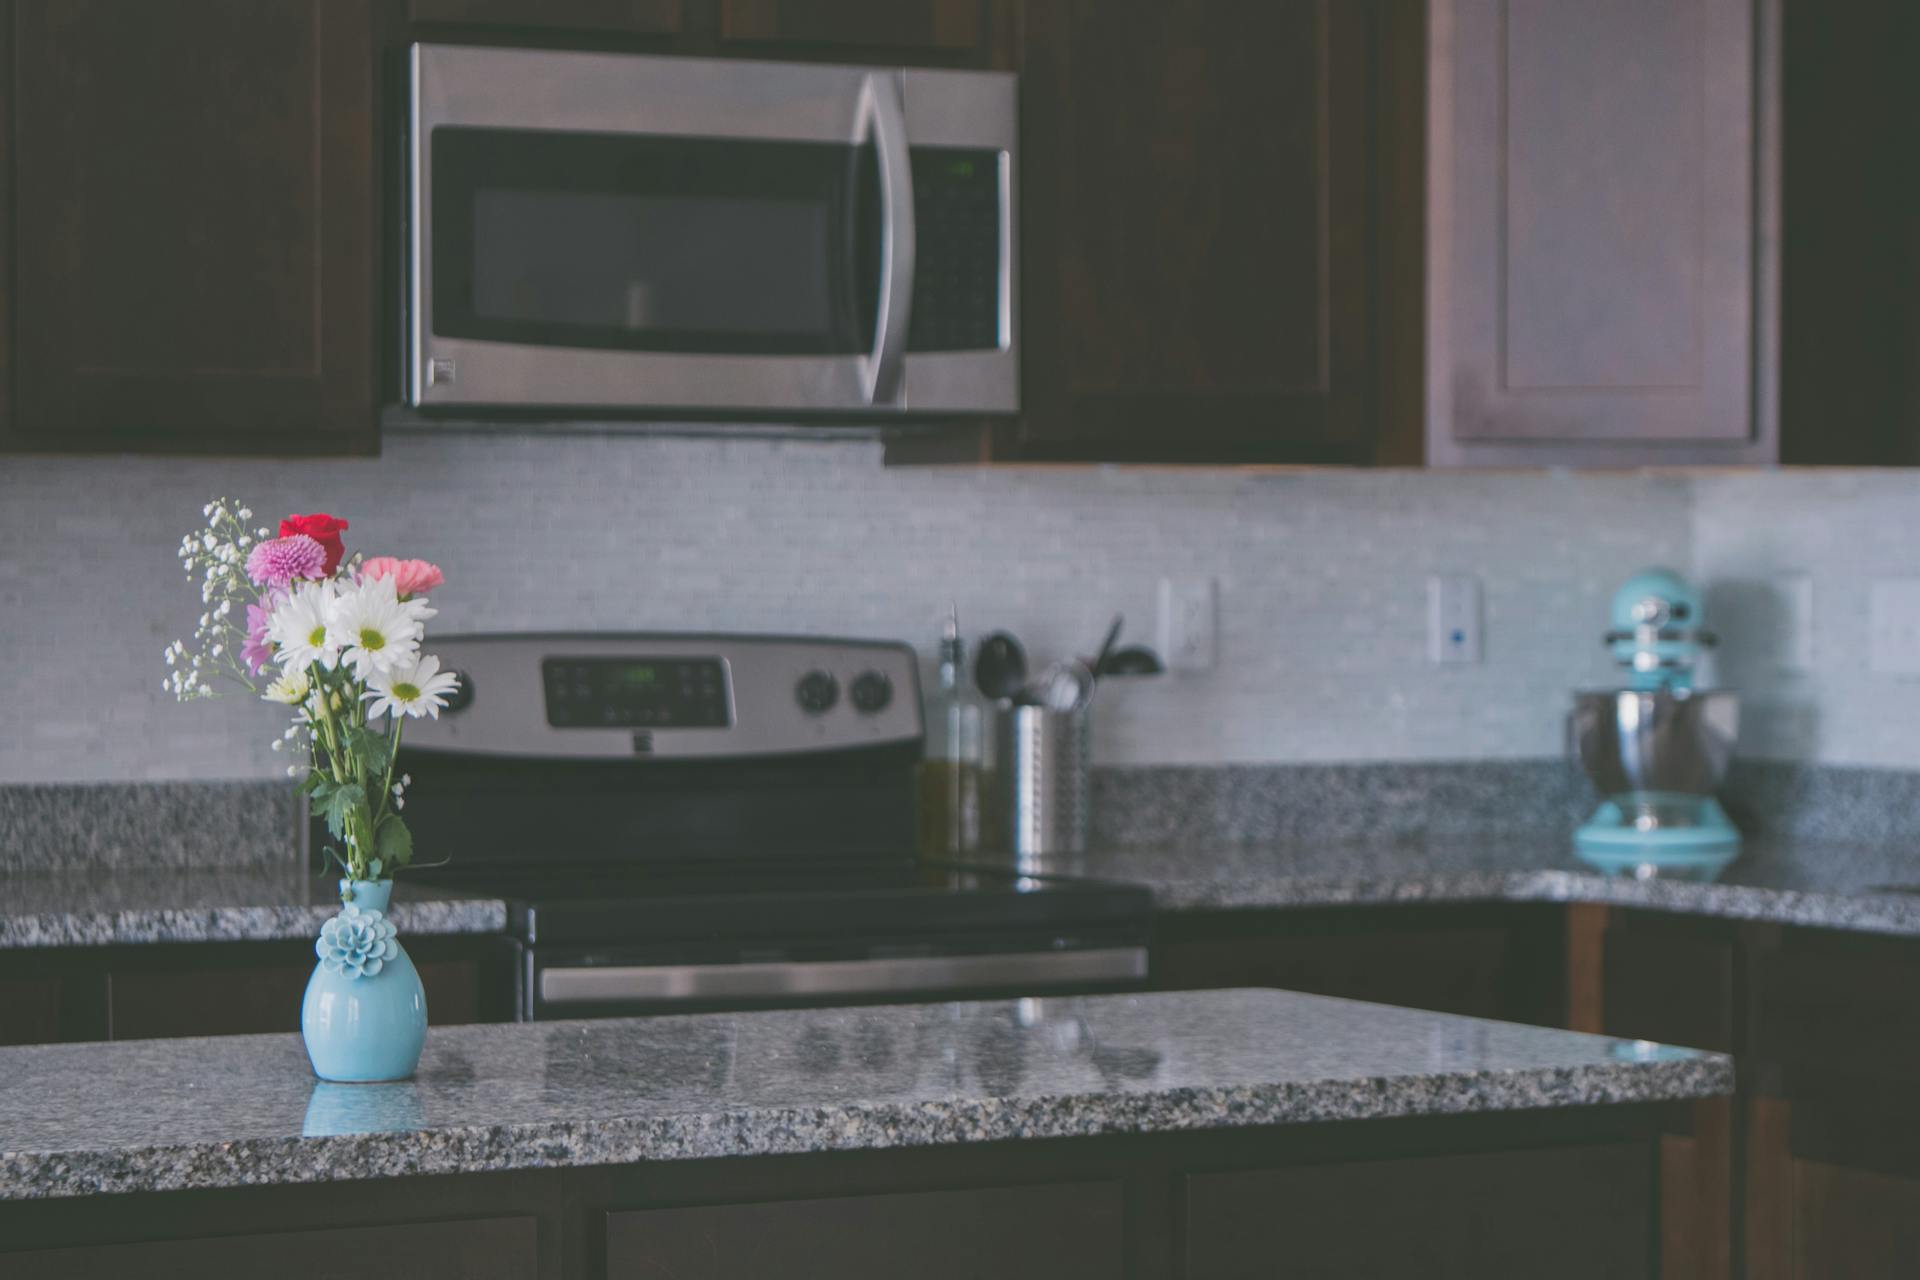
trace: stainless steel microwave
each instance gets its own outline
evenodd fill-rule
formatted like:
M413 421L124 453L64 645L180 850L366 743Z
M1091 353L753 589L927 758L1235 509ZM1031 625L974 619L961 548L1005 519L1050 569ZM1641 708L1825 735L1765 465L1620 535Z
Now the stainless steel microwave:
M409 55L409 193L406 225L405 400L420 409L578 409L591 411L865 415L1017 411L1016 80L1008 74L416 44Z

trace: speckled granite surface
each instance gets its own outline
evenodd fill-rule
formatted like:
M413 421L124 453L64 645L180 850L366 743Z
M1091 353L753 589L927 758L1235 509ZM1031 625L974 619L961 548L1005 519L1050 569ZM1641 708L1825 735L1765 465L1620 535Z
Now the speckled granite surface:
M0 785L0 873L69 870L174 870L206 867L276 869L292 866L298 859L300 804L290 785L280 782L176 782L82 785Z
M459 1027L431 1031L418 1080L394 1085L334 1086L312 1080L297 1036L271 1036L0 1049L0 1198L28 1198L646 1161L850 1150L1654 1101L1730 1093L1733 1067L1719 1056L1571 1033L1271 991L1212 992Z
M332 880L323 882L287 867L277 870L243 869L164 872L144 871L13 874L0 878L0 949L152 943L310 939L339 906ZM403 935L499 933L507 927L507 907L500 899L468 898L410 889L403 877L398 882L390 916Z
M1465 839L1340 843L1305 841L1240 848L1099 851L1040 860L1034 871L1114 879L1148 885L1162 910L1249 909L1432 902L1528 901L1612 903L1718 917L1873 932L1920 935L1920 893L1890 892L1893 885L1920 888L1920 842L1878 845L1791 841L1753 844L1716 884L1659 879L1642 881L1597 876L1573 859L1568 839L1526 834Z

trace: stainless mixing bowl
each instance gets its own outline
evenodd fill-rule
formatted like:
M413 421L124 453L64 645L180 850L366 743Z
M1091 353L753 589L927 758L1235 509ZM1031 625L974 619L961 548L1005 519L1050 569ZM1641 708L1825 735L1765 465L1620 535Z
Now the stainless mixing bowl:
M1616 796L1632 792L1666 792L1710 796L1716 791L1727 773L1738 731L1739 699L1733 691L1615 691L1576 693L1571 728L1579 759L1596 786L1605 795Z

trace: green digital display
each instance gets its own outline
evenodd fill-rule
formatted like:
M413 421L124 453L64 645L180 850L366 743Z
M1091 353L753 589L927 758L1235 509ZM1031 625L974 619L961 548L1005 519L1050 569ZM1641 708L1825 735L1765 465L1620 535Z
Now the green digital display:
M659 668L651 665L627 665L616 669L611 673L617 682L629 688L651 686L659 682L660 676Z

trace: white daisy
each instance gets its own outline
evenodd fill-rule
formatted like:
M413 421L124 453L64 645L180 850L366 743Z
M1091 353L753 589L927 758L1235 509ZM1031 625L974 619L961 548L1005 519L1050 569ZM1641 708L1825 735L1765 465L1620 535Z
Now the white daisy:
M332 582L322 581L296 583L289 594L274 607L269 619L267 635L274 648L274 659L286 672L302 671L315 662L331 671L339 660L339 647L328 638L328 614L334 591Z
M437 719L438 711L446 705L445 699L458 687L458 676L451 672L441 672L439 659L432 655L421 655L415 660L394 664L386 671L377 671L367 677L368 692L363 696L370 701L369 717L402 713L417 718L423 715ZM402 788L395 787L396 799Z
M359 679L368 680L375 672L383 673L413 662L424 631L423 622L437 613L423 598L399 601L392 577L368 579L338 592L327 610L328 641L340 651Z
M288 670L268 686L263 695L265 699L291 706L302 704L310 690L310 682L304 667ZM277 741L274 747L280 747Z

